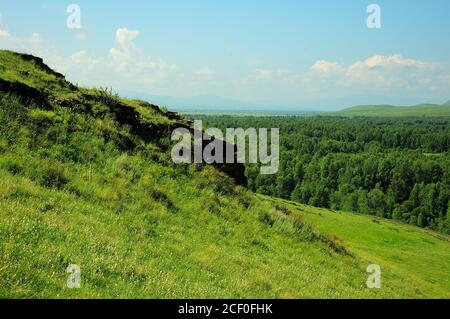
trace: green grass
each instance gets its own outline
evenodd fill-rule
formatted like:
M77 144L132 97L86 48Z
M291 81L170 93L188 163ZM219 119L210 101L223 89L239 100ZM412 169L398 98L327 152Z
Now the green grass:
M450 291L448 283L448 241L439 242L435 236L410 227L381 221L384 226L381 240L376 237L379 225L366 216L361 228L356 227L352 215L341 219L342 241L334 237L339 231L333 227L335 215L321 210L329 218L313 219L316 209L255 195L235 184L231 178L213 167L198 165L174 165L170 159L169 127L188 123L142 102L122 99L105 90L83 89L72 86L50 72L14 53L0 51L0 79L6 83L16 82L39 91L47 90L45 101L35 100L17 91L0 91L0 298L448 298ZM375 290L366 288L366 266L375 261L383 266L383 289ZM81 289L68 289L66 269L70 263L81 266ZM419 269L426 257L433 263L426 269ZM397 257L408 261L403 268L393 261ZM16 70L29 72L29 77L21 76ZM402 237L388 227L400 230ZM398 251L390 248L398 242ZM366 238L359 243L358 236Z
M196 171L172 178L178 171L151 164L140 174L139 182L131 182L133 174L122 167L139 163L137 158L121 156L110 161L105 170L77 167L69 185L63 190L44 187L26 178L2 171L0 187L0 239L2 243L0 251L0 297L61 298L188 298L215 298L219 297L256 298L309 298L449 297L448 281L444 280L448 242L434 248L436 276L441 278L441 283L429 283L416 268L397 269L386 264L382 258L369 258L387 251L395 256L398 251L388 249L385 242L374 242L369 248L363 245L360 252L344 240L343 245L352 255L334 250L322 233L310 227L295 215L304 215L303 209L289 208L290 216L286 216L285 205L257 198L242 189L212 191L204 186L205 177L215 184L218 173L211 169ZM373 290L365 288L367 263L379 262L383 268L383 289ZM72 290L65 287L66 268L69 263L80 264L82 271L82 290ZM415 242L410 254L426 249L436 238L424 232L422 241ZM331 218L322 223L317 223L318 229L334 221L330 212L321 211ZM341 222L361 234L350 218ZM407 226L392 226L403 230L406 236L414 237L416 229L409 235ZM368 219L364 217L370 227L378 227ZM364 227L364 233L372 228Z
M389 105L372 105L356 106L336 112L327 114L332 115L354 117L450 117L450 106L448 105L422 104L420 105L405 107L401 107Z
M448 265L443 264L450 259L450 236L399 223L393 221L365 215L315 208L294 203L290 203L290 207L295 207L301 211L300 215L320 231L330 234L335 238L351 252L385 268L407 275L410 280L421 282L421 285L429 285L442 292L449 292L450 286L450 275Z

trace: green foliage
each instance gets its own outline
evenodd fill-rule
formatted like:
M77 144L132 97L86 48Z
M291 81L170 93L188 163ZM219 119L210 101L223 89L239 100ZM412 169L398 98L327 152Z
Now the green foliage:
M351 107L338 112L332 113L332 115L355 117L443 117L450 117L450 105L446 104L442 105L428 104L423 104L419 105L407 107L402 107L387 105L367 105Z
M38 166L31 172L30 177L31 179L36 181L42 185L49 188L54 188L61 189L67 184L68 180L64 171L64 167L56 162L46 161L42 161L39 166Z
M314 206L356 212L401 220L407 223L439 230L444 229L450 195L450 127L448 119L364 119L281 117L221 117L208 116L200 118L210 127L260 127L265 128L276 127L280 128L281 137L280 148L280 168L276 177L259 175L259 167L248 164L246 172L250 189L259 193L297 201Z

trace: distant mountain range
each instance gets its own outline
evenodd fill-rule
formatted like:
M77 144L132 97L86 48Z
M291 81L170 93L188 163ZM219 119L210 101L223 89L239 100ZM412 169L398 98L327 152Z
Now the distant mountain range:
M293 102L278 103L273 101L246 101L223 98L215 95L204 95L185 97L160 96L138 92L123 90L119 90L118 93L129 98L145 100L161 106L166 106L172 110L181 112L192 111L224 111L233 112L250 111L273 110L277 110L294 111L298 110L298 104Z
M333 101L323 101L323 105L315 107L305 107L309 102L301 102L287 101L283 102L269 101L246 101L229 99L214 95L204 95L185 97L161 96L139 92L126 90L119 90L118 93L129 98L144 100L162 106L167 106L170 110L183 113L194 112L228 113L245 112L249 113L258 112L276 112L290 114L302 112L327 112L326 114L340 115L345 116L450 116L450 100L441 105L428 103L411 106L375 105L360 105L333 112L332 110L351 101L341 100L335 107L327 107L324 105L333 105ZM382 97L368 97L374 100L382 100ZM366 100L360 97L359 100Z
M242 103L229 99L227 99L212 95L206 95L186 97L182 97L160 96L138 92L122 90L119 93L128 97L136 99L141 99L146 101L150 101L155 104L162 106L167 106L171 108L198 108L209 107L213 106L216 108L230 108L237 107Z
M181 97L165 96L155 95L142 92L121 89L117 91L120 95L130 98L144 100L162 106L166 106L171 110L183 113L195 111L196 112L228 112L232 113L239 112L258 112L260 111L269 113L280 112L289 114L301 112L332 112L348 105L361 103L356 101L355 103L355 98L329 99L324 98L319 101L313 100L291 100L287 99L283 100L258 100L257 96L254 100L242 100L225 98L215 95L205 95ZM384 97L379 97L369 96L371 97L357 96L356 100L362 102L368 99L375 101L384 101Z

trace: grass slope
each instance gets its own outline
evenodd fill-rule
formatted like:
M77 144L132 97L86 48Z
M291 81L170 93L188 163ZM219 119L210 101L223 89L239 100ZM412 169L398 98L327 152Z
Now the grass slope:
M389 105L372 105L356 106L336 112L330 114L333 115L355 117L361 116L362 117L424 117L422 116L431 117L442 117L440 116L449 117L450 115L450 105L421 104L421 105L406 107L401 107Z
M249 298L377 298L450 297L447 274L449 242L434 245L433 277L422 275L428 271L384 262L383 253L396 255L397 231L389 231L388 224L403 230L405 241L415 240L407 253L418 258L436 241L434 235L421 232L424 240L416 240L419 229L387 223L383 236L388 242L364 240L365 246L359 250L350 235L341 241L327 233L337 233L336 229L327 229L335 216L330 212L322 211L329 217L318 223L304 211L316 209L255 195L234 184L231 178L211 166L194 165L178 166L171 163L169 133L174 125L187 125L185 121L144 102L125 100L101 90L79 88L68 83L59 75L46 68L41 61L6 51L0 51L0 298L188 298L216 298L220 297ZM367 277L366 266L375 261L383 266L383 288L378 290L368 289L365 284ZM66 268L70 264L81 265L82 289L68 289ZM367 221L363 229L353 226L354 220L350 217L339 220L343 225L363 237L378 224Z
M352 253L378 264L383 268L391 269L409 276L408 280L420 282L420 286L427 285L440 292L448 295L450 287L450 275L444 272L450 270L448 266L444 266L443 261L450 260L450 252L448 248L450 241L449 236L377 217L317 208L282 200L271 200L277 202L282 202L292 208L296 207L302 217L320 231L330 234Z

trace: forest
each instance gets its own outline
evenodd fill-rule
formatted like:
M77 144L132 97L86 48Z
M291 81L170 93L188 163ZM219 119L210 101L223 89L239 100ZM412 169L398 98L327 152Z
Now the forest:
M246 169L249 189L262 194L283 198L314 206L371 215L401 221L410 224L450 233L449 201L450 197L450 158L449 154L450 132L449 118L350 118L326 116L306 117L287 116L279 117L198 116L194 118L203 120L204 126L222 128L231 127L280 128L280 169L276 175L261 175L257 164L247 164Z

